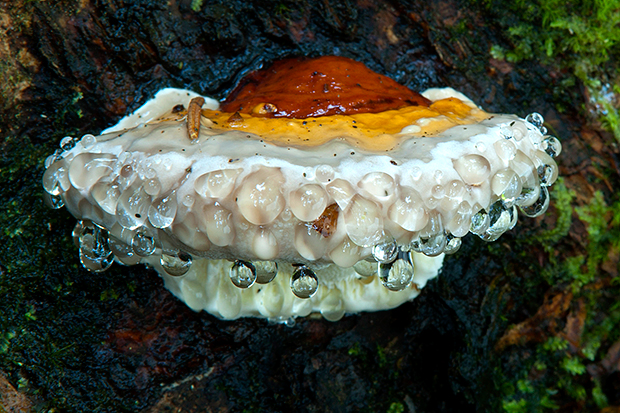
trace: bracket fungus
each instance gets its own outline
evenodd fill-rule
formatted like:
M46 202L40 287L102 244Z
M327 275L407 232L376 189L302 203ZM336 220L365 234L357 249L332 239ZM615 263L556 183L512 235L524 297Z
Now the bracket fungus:
M163 89L135 112L98 135L62 139L59 150L47 158L43 184L53 207L65 206L79 221L74 231L82 264L91 271L104 271L115 261L127 265L142 263L154 268L163 277L166 287L195 311L204 310L226 320L253 315L283 322L318 311L328 320L337 320L347 313L393 308L417 296L428 280L438 275L445 254L455 253L468 231L492 242L517 223L518 209L531 218L544 213L549 203L548 187L556 181L558 169L553 158L562 151L559 141L546 133L541 115L534 113L523 119L513 115L488 114L454 89L431 89L419 94L347 58L330 56L313 59L288 59L248 75L222 103L183 89Z

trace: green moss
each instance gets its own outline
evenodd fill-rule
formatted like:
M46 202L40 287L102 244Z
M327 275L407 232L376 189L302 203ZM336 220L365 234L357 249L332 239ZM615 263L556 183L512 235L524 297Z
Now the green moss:
M399 402L393 402L389 407L386 412L387 413L403 413L405 410L405 408L403 404Z
M563 86L569 86L575 83L574 79L578 79L588 90L591 101L601 122L620 140L620 119L617 107L613 102L617 100L620 93L617 83L618 64L620 53L620 31L617 26L620 19L620 0L538 0L496 1L488 0L482 2L488 10L497 14L498 19L504 28L509 45L494 44L489 51L492 57L515 63L528 59L538 60L552 67L558 72L569 72L568 79L562 80Z

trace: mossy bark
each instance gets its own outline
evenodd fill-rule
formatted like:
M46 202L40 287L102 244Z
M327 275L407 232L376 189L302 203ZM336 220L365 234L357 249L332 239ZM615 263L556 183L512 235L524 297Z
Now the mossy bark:
M620 403L618 272L620 233L620 200L613 189L619 182L618 154L611 135L588 124L582 108L585 98L578 85L566 88L568 74L534 60L513 64L490 57L492 45L511 46L493 9L452 0L439 2L377 1L227 2L123 0L43 2L17 0L0 2L1 133L0 176L0 371L11 385L1 387L5 409L16 391L26 394L35 410L78 411L213 411L414 411L418 412L487 411L594 411ZM186 87L221 99L243 74L275 59L295 55L319 56L329 54L348 56L416 90L442 85L457 88L491 112L542 113L551 132L560 138L565 149L558 159L563 180L552 190L553 204L544 218L521 219L516 228L491 245L469 235L459 253L446 259L442 275L429 284L418 299L392 311L348 316L336 323L314 318L300 319L293 328L253 319L225 322L193 312L165 291L157 274L144 268L115 266L103 274L91 274L81 268L71 233L75 220L64 210L50 210L42 202L43 162L63 136L96 132L110 125L165 86Z

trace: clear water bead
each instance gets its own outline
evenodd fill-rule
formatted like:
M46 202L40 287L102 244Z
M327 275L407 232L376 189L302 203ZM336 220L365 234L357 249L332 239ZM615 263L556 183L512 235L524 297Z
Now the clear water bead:
M477 213L472 216L471 221L470 231L475 234L480 235L484 233L488 229L489 225L489 218L488 214L484 209L480 209Z
M116 205L116 213L117 219L120 225L127 229L134 230L141 226L143 226L147 218L147 214L150 198L145 192L142 187L141 187L134 191L127 190L123 193L121 195Z
M436 213L434 214L429 214L429 221L425 228L420 231L418 240L419 242L419 251L428 256L436 256L442 253L446 245L446 237L440 214Z
M156 247L155 240L148 233L146 229L143 227L137 229L131 241L131 246L133 250L138 256L142 257L146 257L152 255L155 251Z
M538 198L533 204L525 207L520 207L521 211L528 217L537 217L543 214L547 209L549 205L549 195L547 187L542 187Z
M255 261L254 264L256 271L256 282L259 284L267 284L273 280L276 276L278 272L278 266L276 262L272 261Z
M553 184L557 175L556 172L556 167L552 165L545 164L538 166L537 171L539 178L541 186L549 186Z
M510 139L514 136L513 135L512 129L506 126L502 126L499 131L500 135L501 136L505 139Z
M48 169L53 163L62 158L61 154L61 150L58 149L54 151L54 153L46 158L44 163L45 169Z
M376 275L378 270L378 266L377 262L372 262L365 260L359 260L353 267L357 274L358 274L362 277L370 277Z
M312 297L318 291L318 279L313 271L305 265L297 267L292 276L291 281L291 291L298 297L304 299Z
M108 245L107 232L96 226L89 221L82 221L79 228L76 226L78 238L79 248L79 254L80 260L83 266L90 271L95 272L101 272L106 270L113 264L114 256Z
M157 201L154 204L149 206L148 215L149 220L153 227L162 229L170 226L173 222L177 211L178 205L175 191L168 195L168 196Z
M453 254L458 251L462 243L461 239L460 237L456 237L451 234L447 234L447 243L445 248L444 251L445 254Z
M256 268L252 263L240 260L236 260L230 269L229 275L232 282L235 286L242 289L246 289L252 286L255 282L257 278Z
M533 125L537 128L539 129L543 126L544 120L543 116L536 112L534 112L526 116L525 120Z
M556 157L560 154L562 150L562 146L560 142L556 137L552 136L546 136L542 142L542 148L548 155L552 157Z
M395 240L393 238L382 242L373 246L372 250L372 254L376 261L382 263L387 263L391 262L395 260L398 253L398 246Z
M108 244L111 251L118 262L125 265L134 265L139 262L139 258L133 251L130 245L128 245L122 241L112 236L108 236Z
M513 222L513 217L515 212L513 207L506 208L501 200L498 200L489 207L489 227L480 237L484 240L490 242L497 240L500 236L510 229Z
M76 144L76 140L72 137L71 136L67 136L63 138L62 138L60 142L60 148L64 151L68 151L74 148Z
M172 276L181 276L187 273L190 268L192 263L192 259L190 255L182 251L167 253L163 253L160 259L160 263L166 272L167 273Z
M414 266L409 252L400 252L397 259L394 262L385 264L379 264L379 277L383 285L388 289L392 291L402 291L410 285L413 279L414 273Z
M93 148L97 142L97 140L95 136L91 134L87 134L83 136L79 142L81 145L85 150L89 150Z
M61 196L57 195L52 195L46 192L43 193L44 201L48 206L49 207L53 209L58 209L62 208L65 204L63 199Z

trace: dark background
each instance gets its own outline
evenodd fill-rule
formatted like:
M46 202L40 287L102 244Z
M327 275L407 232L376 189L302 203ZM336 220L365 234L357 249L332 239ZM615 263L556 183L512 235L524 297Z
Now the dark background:
M519 59L503 58L491 50L511 50L517 46L510 30L524 18L506 3L457 1L220 1L125 1L119 0L42 2L0 1L0 70L1 74L0 166L0 411L169 411L448 412L617 411L620 404L620 317L618 271L620 204L614 187L619 182L617 141L602 123L585 83L575 76L566 54ZM550 211L538 219L520 218L518 226L490 245L469 234L458 254L446 258L441 276L430 282L418 299L391 311L347 316L335 324L316 317L299 319L292 328L252 318L225 322L203 313L194 313L167 292L157 274L142 267L114 267L99 275L83 270L70 234L76 220L64 210L49 210L42 202L43 159L54 151L62 137L99 132L142 104L163 86L185 87L221 99L245 73L282 57L334 55L351 57L415 90L447 85L463 92L488 111L525 115L535 111L544 115L549 132L559 137L565 149L558 159L562 179L553 187ZM605 67L600 76L617 75L613 67Z

